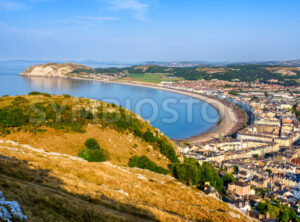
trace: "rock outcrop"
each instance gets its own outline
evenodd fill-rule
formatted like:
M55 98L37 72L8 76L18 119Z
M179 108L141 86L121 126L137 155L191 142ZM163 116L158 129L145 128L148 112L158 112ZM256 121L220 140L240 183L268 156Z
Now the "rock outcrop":
M27 221L28 219L22 212L20 205L15 201L5 201L5 198L2 192L0 190L0 221L10 222L13 221Z
M22 76L31 76L40 77L59 78L66 78L68 73L70 73L77 69L92 69L90 67L78 64L72 63L58 64L60 63L50 63L46 64L38 65L31 66L23 72L19 74Z

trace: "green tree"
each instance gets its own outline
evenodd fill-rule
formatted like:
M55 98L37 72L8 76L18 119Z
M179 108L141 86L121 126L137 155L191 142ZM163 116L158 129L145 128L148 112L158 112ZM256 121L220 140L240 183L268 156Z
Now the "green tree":
M223 181L220 177L212 164L208 162L203 162L203 163L201 166L201 179L202 185L206 182L210 182L211 185L216 188L217 191L221 191L223 188Z
M158 166L146 156L144 155L140 156L133 156L129 161L128 166L132 168L135 167L143 169L147 169L154 172L162 174L167 174L168 172L168 170L167 170L162 167Z
M267 203L259 202L256 207L256 208L260 214L266 215L267 214L269 209L268 208L268 204Z
M290 217L289 212L289 210L288 209L284 209L284 210L280 212L279 221L282 222L289 222Z
M230 173L226 173L223 178L223 182L224 186L226 186L230 183L236 181L235 177L231 174Z
M272 170L270 169L266 169L266 171L269 175L269 177L272 173Z
M294 222L300 221L300 220L297 216L296 212L294 210L290 209L289 210L289 217L293 222L296 221Z
M237 165L233 165L234 172L237 173L238 173L238 169Z
M217 191L221 191L223 188L223 181L220 177L215 169L211 163L205 162L200 166L198 162L193 158L188 158L184 160L184 163L180 163L174 164L172 170L172 174L175 178L188 185L198 185L203 186L206 182L210 182L211 186L215 187Z
M199 184L200 180L200 176L201 170L200 165L193 159L185 159L184 163L182 164L176 164L173 166L172 173L175 178L184 183L187 185L195 185Z
M258 154L254 154L253 157L256 159L258 159L259 155Z

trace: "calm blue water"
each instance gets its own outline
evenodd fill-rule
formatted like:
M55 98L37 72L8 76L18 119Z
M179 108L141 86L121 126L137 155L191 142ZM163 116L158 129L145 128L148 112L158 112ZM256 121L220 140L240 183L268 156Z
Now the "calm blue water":
M153 126L158 128L168 136L174 139L183 139L197 135L206 131L215 125L218 120L218 113L213 107L201 101L182 95L164 91L134 86L129 86L120 84L104 83L89 81L75 80L59 79L39 78L41 77L28 78L17 76L23 69L16 67L6 67L0 66L0 95L23 95L33 91L47 92L53 94L68 94L79 97L85 97L102 100L120 105L130 110L139 114L144 118L150 121ZM210 120L206 121L201 114L201 109L205 108L207 114Z

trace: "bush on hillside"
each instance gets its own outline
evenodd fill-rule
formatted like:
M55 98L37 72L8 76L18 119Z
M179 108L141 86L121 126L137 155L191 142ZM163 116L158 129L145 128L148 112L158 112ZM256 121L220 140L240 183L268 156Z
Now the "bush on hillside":
M86 140L85 145L87 148L91 150L95 150L100 148L100 146L97 141L93 138L90 138Z
M80 112L80 116L81 118L90 120L94 119L94 117L93 113L84 109L81 109Z
M41 92L33 91L28 93L29 96L34 95L41 95Z
M160 138L156 136L154 136L152 132L148 130L148 131L145 132L143 136L143 139L147 142L153 143L153 145L159 148L160 152L168 158L171 162L175 163L179 163L179 161L173 146L164 138Z
M185 159L185 160L183 164L179 163L178 164L174 164L172 168L172 174L175 178L189 186L194 185L198 185L200 181L201 168L199 164L196 160L192 159Z
M2 109L0 109L0 126L7 127L17 127L22 126L28 123L29 119L28 116L24 115L22 108L10 106Z
M88 161L89 162L102 162L106 161L106 159L104 153L101 149L95 150L86 149L82 149L78 155L78 157L79 157Z
M17 96L19 97L15 97L12 103L13 105L18 106L26 103L29 101L27 99L21 96Z
M134 167L140 168L142 169L146 169L157 173L164 174L168 174L168 170L167 170L162 167L158 166L146 156L144 155L140 156L133 156L129 161L128 166L133 168Z
M148 130L148 131L145 132L143 136L143 139L147 142L153 142L157 141L157 139L153 134L152 132Z
M41 95L47 97L51 97L51 95L47 93L38 92L36 91L31 91L33 92L29 92L28 95L28 96Z
M210 185L216 188L217 191L221 191L223 188L223 181L218 174L213 165L207 162L203 162L201 166L196 160L192 158L184 159L184 163L178 163L173 165L172 170L172 174L175 178L184 183L188 185L197 185L201 187L206 183L204 182L210 182Z
M88 139L87 139L85 143L86 148L82 149L78 155L81 158L86 160L90 162L103 162L107 160L104 150L101 149L100 146L96 140L92 138Z
M159 144L160 152L166 156L170 161L174 163L178 163L180 162L177 156L173 146L167 141L163 139L160 139L158 143Z

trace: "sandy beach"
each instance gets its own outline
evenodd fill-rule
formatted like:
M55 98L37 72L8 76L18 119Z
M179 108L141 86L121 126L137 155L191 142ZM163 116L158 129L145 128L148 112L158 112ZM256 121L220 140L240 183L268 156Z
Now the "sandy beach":
M213 106L218 112L220 116L220 120L216 126L204 133L185 139L176 141L182 143L187 142L193 144L207 141L212 139L216 139L221 136L225 136L230 135L234 133L240 129L243 125L245 121L245 116L242 110L236 106L218 98L186 91L168 88L152 84L148 84L132 82L124 81L106 81L93 79L73 78L71 79L83 80L104 82L122 84L140 87L145 87L150 88L167 91L188 96L194 98L201 100Z

